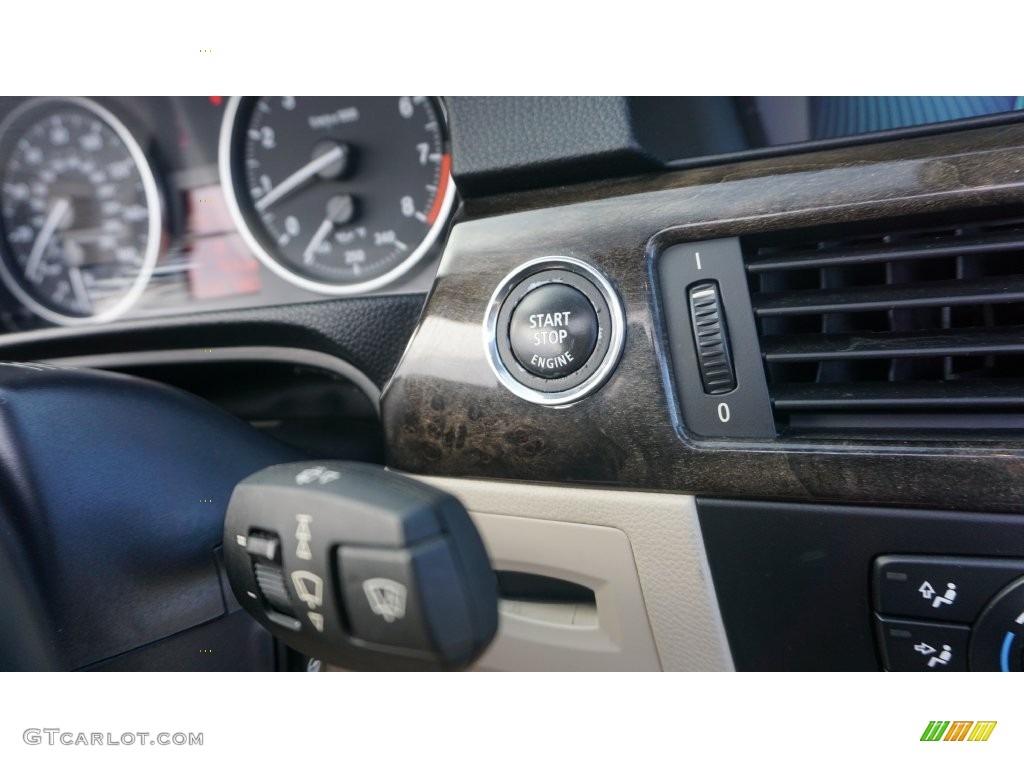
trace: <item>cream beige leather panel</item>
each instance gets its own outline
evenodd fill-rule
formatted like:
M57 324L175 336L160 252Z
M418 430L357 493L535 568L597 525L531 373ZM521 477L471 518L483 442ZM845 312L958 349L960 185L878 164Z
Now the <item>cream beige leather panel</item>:
M495 670L524 669L552 671L598 670L652 671L661 669L629 541L625 534L616 528L508 515L470 512L487 547L491 562L495 570L521 572L557 578L587 587L594 592L594 603L557 604L523 601L500 601L498 635L478 664L478 668Z
M634 598L641 602L615 614L628 621L632 611L645 608L661 668L668 670L732 671L733 666L706 559L693 496L575 488L420 476L418 479L456 495L472 514L528 518L618 529L628 539L642 596ZM509 654L506 669L553 668L538 657L545 652L543 642L532 647L533 660L520 653ZM489 549L497 553L499 569L503 550L501 527L485 522L480 526ZM574 569L573 560L582 557L601 558L600 552L589 553L585 534L578 539L579 549L570 554L564 544L566 572ZM537 573L558 576L550 570L551 557L542 540L537 542ZM518 553L518 570L530 571L529 557L522 556L521 529L508 549ZM622 660L618 666L596 665L581 668L652 668L643 660ZM617 594L629 594L629 584L619 584ZM614 626L604 627L614 636ZM495 646L500 649L502 640L499 636ZM597 562L590 569L602 570ZM630 648L643 648L642 642ZM598 594L598 613L602 605Z

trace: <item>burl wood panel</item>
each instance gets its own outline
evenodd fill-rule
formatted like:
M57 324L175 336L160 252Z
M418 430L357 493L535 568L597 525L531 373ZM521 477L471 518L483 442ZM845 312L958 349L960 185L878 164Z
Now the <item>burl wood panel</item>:
M676 491L735 497L826 500L999 511L1024 510L1024 442L989 443L826 441L724 443L690 438L679 422L651 278L653 261L660 250L675 243L798 227L1024 202L1024 126L1016 125L642 178L478 202L466 209L470 217L455 226L421 322L384 396L383 413L391 466L416 473L514 479ZM598 266L620 292L627 314L627 342L619 366L602 389L573 406L556 409L525 403L500 386L484 359L483 318L489 299L499 280L524 261L547 255L577 257Z

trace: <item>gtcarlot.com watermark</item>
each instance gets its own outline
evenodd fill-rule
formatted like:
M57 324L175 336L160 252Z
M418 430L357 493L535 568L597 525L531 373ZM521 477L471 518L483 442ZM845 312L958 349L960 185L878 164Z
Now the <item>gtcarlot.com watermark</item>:
M104 746L202 746L204 742L204 733L164 732L155 733L149 732L124 732L119 734L94 732L68 731L57 728L29 728L24 731L22 737L27 745Z

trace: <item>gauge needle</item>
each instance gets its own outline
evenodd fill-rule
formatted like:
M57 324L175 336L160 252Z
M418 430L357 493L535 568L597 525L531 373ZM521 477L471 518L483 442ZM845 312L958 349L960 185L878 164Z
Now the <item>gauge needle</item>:
M54 234L70 208L70 202L65 198L58 198L54 202L46 219L34 243L25 267L25 274L28 279L33 279L41 261L44 253Z
M256 202L256 209L262 212L286 195L318 173L344 157L345 149L341 146L337 146L316 158L292 174Z
M316 251L330 233L334 225L332 218L328 217L320 225L304 251L303 256L303 260L305 264L311 264L314 259Z
M91 315L93 311L93 306L83 279L82 273L80 268L76 266L69 266L68 271L70 283L75 296L83 310Z

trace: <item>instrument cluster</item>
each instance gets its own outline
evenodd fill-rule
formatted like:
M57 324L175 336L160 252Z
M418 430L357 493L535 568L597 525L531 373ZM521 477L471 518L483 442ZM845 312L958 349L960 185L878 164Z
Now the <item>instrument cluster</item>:
M455 200L443 103L435 97L177 97L0 99L0 279L7 295L0 298L0 320L7 332L49 325L85 325L127 318L309 301L331 296L428 290Z

